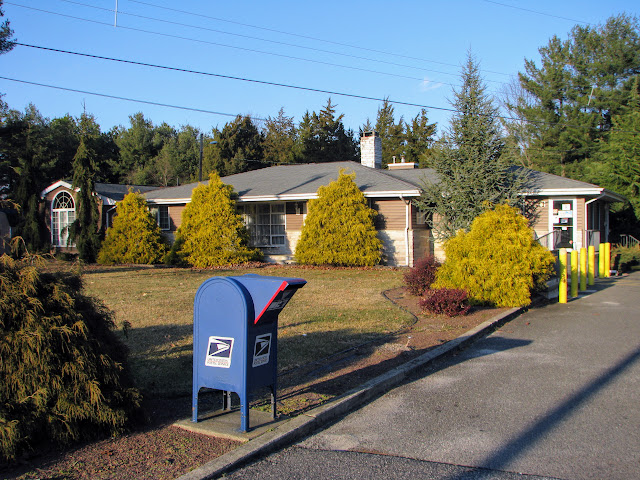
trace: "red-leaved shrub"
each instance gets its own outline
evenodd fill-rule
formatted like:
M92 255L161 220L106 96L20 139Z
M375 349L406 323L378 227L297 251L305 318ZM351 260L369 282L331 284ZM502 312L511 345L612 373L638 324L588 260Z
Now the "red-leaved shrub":
M464 290L441 288L442 289L428 290L424 292L424 297L420 300L419 304L422 309L435 314L444 314L450 317L464 315L469 311L470 307L467 294Z
M430 286L434 282L437 270L441 264L433 255L431 255L417 261L412 269L411 267L404 275L404 280L409 292L413 295L419 296L423 294Z

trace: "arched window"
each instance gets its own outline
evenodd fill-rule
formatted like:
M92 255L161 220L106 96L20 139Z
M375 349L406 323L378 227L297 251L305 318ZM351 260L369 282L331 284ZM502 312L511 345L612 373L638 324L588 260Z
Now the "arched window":
M69 227L75 220L75 203L71 194L66 191L60 191L54 198L52 202L51 217L51 221L52 245L60 247L73 246L67 244L69 235Z

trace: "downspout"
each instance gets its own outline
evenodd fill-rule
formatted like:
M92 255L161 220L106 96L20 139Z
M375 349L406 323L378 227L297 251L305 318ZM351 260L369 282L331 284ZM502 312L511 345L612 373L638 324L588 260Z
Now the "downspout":
M410 256L409 239L410 213L411 212L410 205L411 204L410 200L405 199L401 193L400 198L405 204L405 225L404 232L405 246L405 250L406 266L409 267L411 266Z

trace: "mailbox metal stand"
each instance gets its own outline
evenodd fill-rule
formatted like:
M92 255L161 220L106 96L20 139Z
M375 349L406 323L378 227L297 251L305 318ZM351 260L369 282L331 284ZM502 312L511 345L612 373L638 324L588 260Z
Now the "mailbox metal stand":
M277 337L278 315L298 289L307 284L304 279L264 276L249 274L236 277L214 277L207 280L199 287L194 300L193 381L192 422L198 422L198 391L204 387L223 391L223 409L231 409L231 392L236 392L240 398L241 418L241 431L249 431L249 393L259 387L271 387L272 418L276 417L277 355Z

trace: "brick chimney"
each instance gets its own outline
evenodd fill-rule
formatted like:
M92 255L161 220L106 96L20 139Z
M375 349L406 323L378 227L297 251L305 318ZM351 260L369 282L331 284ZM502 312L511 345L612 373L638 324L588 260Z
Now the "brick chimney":
M368 167L376 169L380 169L382 165L382 150L381 139L375 131L369 131L363 133L360 140L361 156L361 164Z

